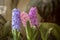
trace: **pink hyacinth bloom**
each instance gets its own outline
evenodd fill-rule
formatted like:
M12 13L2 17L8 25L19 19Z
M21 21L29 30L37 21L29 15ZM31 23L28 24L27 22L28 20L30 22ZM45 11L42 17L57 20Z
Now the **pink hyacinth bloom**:
M27 26L27 22L29 19L29 17L27 13L23 11L23 13L22 11L20 15L23 26Z
M37 8L36 7L32 7L29 12L29 17L32 25L34 26L38 26L38 22L37 13Z

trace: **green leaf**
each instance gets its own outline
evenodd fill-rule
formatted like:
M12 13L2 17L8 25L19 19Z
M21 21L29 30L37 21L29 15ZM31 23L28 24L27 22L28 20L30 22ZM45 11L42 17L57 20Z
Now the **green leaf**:
M31 31L30 26L30 25L28 21L26 31L27 31L27 35L28 35L27 37L29 40L31 35L29 34L31 34L30 29Z
M36 29L31 27L30 28L30 24L31 23L27 22L27 27L25 27L27 38L27 40L35 40L36 37L38 32L36 32Z
M16 30L12 30L13 40L20 40L20 32L19 32Z
M32 30L30 26L29 22L27 22L27 27L25 27L27 38L29 40L31 40L31 38L32 32L31 34Z
M34 30L36 31L33 31L32 40L35 40L37 36L39 31L38 30Z
M47 40L50 34L53 29L54 28L48 28L50 29L46 32L45 39L46 40Z
M47 40L48 36L49 38L50 33L53 33L51 34L55 36L57 40L60 40L60 28L57 24L49 23L41 23L40 27L40 31L42 40Z

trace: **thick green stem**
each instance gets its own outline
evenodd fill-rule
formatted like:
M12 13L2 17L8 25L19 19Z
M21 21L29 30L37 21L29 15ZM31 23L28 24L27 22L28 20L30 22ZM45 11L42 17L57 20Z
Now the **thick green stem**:
M20 40L20 32L19 32L16 30L12 30L13 40Z

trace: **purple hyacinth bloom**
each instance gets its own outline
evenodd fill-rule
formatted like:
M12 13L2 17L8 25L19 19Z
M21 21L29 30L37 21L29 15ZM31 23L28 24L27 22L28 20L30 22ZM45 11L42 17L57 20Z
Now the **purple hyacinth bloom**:
M37 15L37 8L36 7L32 7L29 12L29 17L32 25L34 26L38 26L38 22Z
M21 21L20 16L20 11L16 8L15 7L12 11L12 30L16 29L18 32L20 29L20 25Z

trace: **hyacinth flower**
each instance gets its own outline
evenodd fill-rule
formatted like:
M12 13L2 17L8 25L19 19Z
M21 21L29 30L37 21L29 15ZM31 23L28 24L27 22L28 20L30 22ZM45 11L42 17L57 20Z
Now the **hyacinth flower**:
M20 15L20 11L16 8L15 7L12 11L12 29L13 39L16 40L21 40L19 39L20 37L20 26L21 22Z
M37 13L37 8L36 7L32 7L29 12L29 16L32 26L38 26L38 22L37 15L38 11Z
M24 12L21 12L20 16L23 26L26 27L27 25L27 21L29 21L29 17L27 13L23 11Z
M22 23L28 26L25 27L25 28L27 39L28 40L35 40L36 37L38 32L35 31L37 30L32 27L37 26L38 26L37 14L37 10L36 7L32 7L30 10L28 16L27 13L23 12L20 14L22 14L21 19L24 19L22 20L23 22ZM27 22L27 20L28 20L28 21Z
M20 17L21 17L21 20L24 27L25 27L26 35L27 36L27 40L31 40L30 35L31 34L31 29L29 23L27 24L27 21L29 21L29 17L27 13L23 11L23 12L21 12ZM28 25L28 26L27 25ZM30 34L29 34L30 33Z

